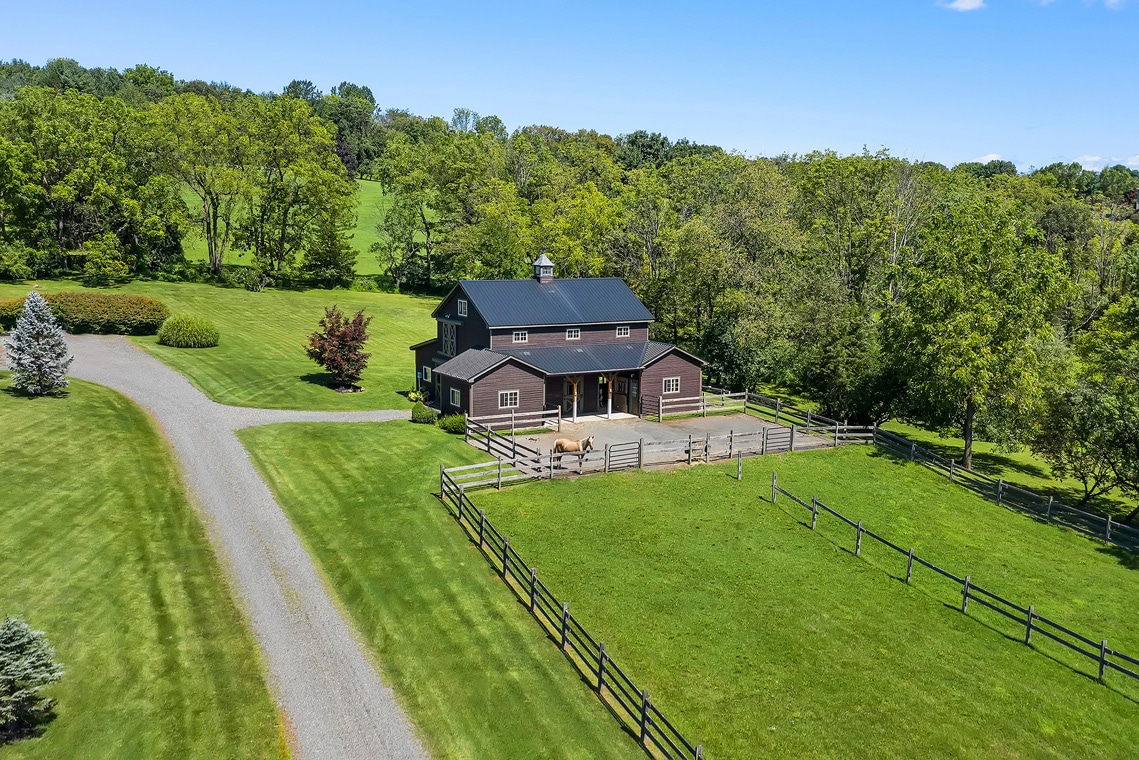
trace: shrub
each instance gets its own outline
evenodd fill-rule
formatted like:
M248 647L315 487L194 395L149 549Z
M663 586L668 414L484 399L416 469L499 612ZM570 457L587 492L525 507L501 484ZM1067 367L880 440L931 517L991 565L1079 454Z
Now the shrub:
M421 402L425 402L427 399L426 393L422 392L423 391L412 389L414 390L409 391L407 395L408 400L414 403Z
M64 670L54 661L54 651L42 632L34 630L21 618L5 617L0 624L0 742L9 737L18 737L32 730L50 716L54 701L40 695L42 687L61 680Z
M309 345L306 350L307 356L331 373L334 383L341 387L352 387L358 382L371 354L361 350L368 339L367 328L373 318L365 317L362 310L350 320L335 306L325 308L325 316L319 323L321 329L309 336Z
M112 293L61 292L43 295L56 319L63 328L72 334L89 333L100 333L138 335L155 334L170 314L169 308L162 302L146 296ZM0 299L0 324L12 326L23 309L23 299Z
M217 329L209 320L193 315L174 315L165 320L158 332L158 344L179 348L208 348L217 346L219 342L219 333Z
M418 424L435 424L437 417L437 413L422 403L423 402L419 402L414 405L412 410L411 421Z
M463 434L466 429L466 425L465 414L453 414L440 417L437 424L442 429L447 432L455 434Z

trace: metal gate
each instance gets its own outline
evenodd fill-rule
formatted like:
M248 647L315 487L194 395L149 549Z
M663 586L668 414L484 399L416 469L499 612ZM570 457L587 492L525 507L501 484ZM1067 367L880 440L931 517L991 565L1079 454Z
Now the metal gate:
M639 468L641 464L640 458L641 454L639 441L608 445L608 471Z

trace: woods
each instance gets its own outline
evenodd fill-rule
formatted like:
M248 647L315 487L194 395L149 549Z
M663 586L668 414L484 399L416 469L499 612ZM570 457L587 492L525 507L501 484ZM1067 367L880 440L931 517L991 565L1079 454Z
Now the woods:
M545 253L563 276L621 276L656 315L655 336L708 358L708 380L735 390L774 384L815 399L825 415L862 424L900 418L965 436L967 465L973 438L1035 448L1056 470L1085 480L1089 497L1115 486L1139 495L1136 275L1139 271L1139 171L1116 165L1096 171L1062 163L1020 173L1007 160L946 166L897 158L886 151L752 157L647 131L615 136L536 125L509 130L499 118L459 107L449 119L380 106L370 88L346 81L324 94L310 81L293 80L278 93L251 93L226 84L181 81L148 65L117 72L60 59L39 68L16 60L0 67L0 277L82 276L94 284L134 277L211 280L258 289L269 286L349 286L356 279L351 241L359 179L381 183L385 198L371 251L384 273L381 285L404 291L439 290L461 279L527 277L531 260ZM191 235L205 239L208 263L188 262L182 248Z

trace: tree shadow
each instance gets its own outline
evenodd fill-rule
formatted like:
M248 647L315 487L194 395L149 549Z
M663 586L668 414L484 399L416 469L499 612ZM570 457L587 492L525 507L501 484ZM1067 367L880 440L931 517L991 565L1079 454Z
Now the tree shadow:
M0 726L0 747L40 737L45 733L47 728L57 718L54 705L33 718L5 726Z
M1139 570L1139 552L1131 550L1118 546L1106 546L1095 549L1099 553L1104 554L1114 558L1124 567L1130 570Z
M43 399L61 399L69 397L70 391L66 389L61 389L49 394L39 395L29 394L9 386L0 389L0 392L12 398L32 402Z

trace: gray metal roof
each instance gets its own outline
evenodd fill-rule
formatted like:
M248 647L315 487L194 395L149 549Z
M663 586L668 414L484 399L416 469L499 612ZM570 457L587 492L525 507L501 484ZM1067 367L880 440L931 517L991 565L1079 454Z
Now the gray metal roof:
M522 349L498 350L497 353L513 356L552 375L598 373L636 370L644 366L650 344L666 346L666 350L673 347L653 342L634 342L630 343L608 343ZM660 355L653 347L654 358Z
M436 373L463 380L467 382L506 361L508 357L502 354L483 349L469 349L438 366L432 371Z
M552 261L543 253L539 258L539 259L533 262L533 266L554 266L554 262Z
M512 327L612 323L653 322L653 316L620 278L571 278L559 279L543 284L534 279L496 280L463 280L459 283L489 327Z

